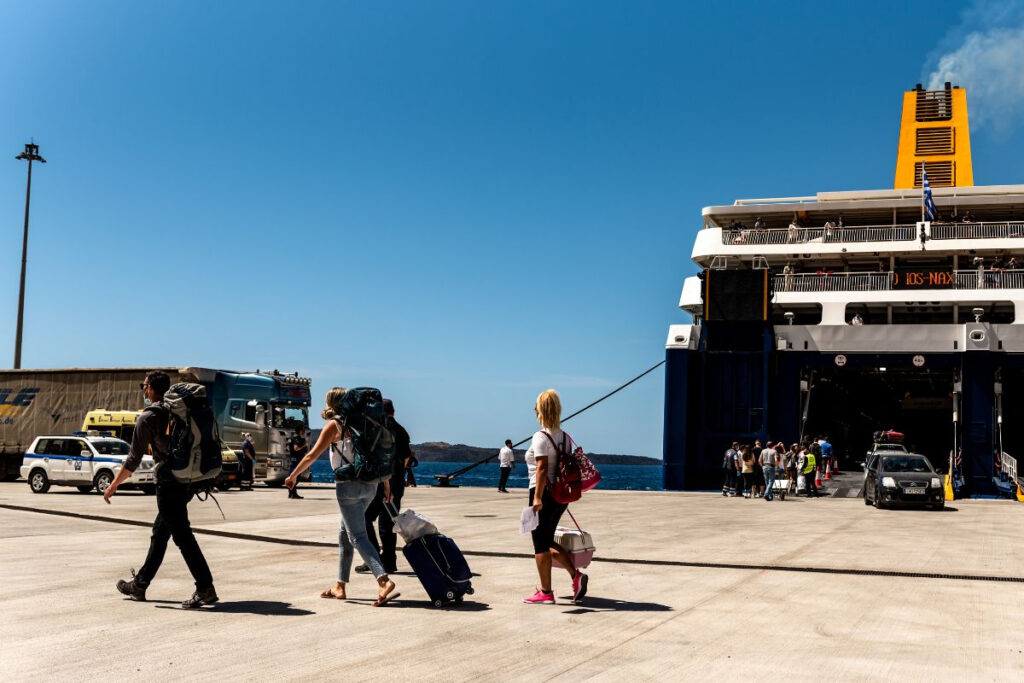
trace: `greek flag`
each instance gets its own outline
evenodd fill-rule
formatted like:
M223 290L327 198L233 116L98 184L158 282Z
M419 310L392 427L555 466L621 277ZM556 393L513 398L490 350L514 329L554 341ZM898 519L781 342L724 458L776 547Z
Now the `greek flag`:
M923 202L925 214L925 220L932 221L936 220L938 214L933 200L932 193L923 164L922 165L922 176Z

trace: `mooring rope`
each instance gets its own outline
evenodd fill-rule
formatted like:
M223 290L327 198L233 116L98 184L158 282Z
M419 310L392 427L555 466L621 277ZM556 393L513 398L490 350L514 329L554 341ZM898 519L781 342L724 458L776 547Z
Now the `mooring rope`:
M561 420L563 424L576 416L595 406L610 397L657 369L667 361L661 360L656 364L615 389ZM434 475L439 486L447 486L456 477L496 458L498 454L496 453L483 459L448 474ZM519 446L532 439L532 434L514 444L512 448Z

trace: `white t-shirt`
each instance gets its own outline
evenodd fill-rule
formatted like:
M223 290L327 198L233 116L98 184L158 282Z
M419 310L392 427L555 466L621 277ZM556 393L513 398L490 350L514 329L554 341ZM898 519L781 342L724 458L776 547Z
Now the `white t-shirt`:
M536 488L537 457L546 457L548 465L547 474L549 484L554 482L556 473L556 459L557 451L544 432L550 434L555 443L560 445L563 434L562 429L544 429L536 432L533 436L531 445L527 451L525 458L528 469L529 479L529 488Z
M340 467L344 464L352 464L354 460L354 446L350 435L332 443L330 449L330 462L332 469L336 469Z
M514 462L514 454L512 449L507 446L503 446L499 452L499 463L501 467L511 467Z

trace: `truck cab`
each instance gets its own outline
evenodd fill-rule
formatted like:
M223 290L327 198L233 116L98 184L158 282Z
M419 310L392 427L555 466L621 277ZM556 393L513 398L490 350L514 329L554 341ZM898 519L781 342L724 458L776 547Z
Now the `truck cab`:
M310 380L294 374L283 374L276 371L247 373L189 368L188 372L196 376L207 388L208 397L220 428L222 442L240 452L244 433L252 434L257 457L254 467L254 477L272 487L281 486L292 469L287 446L288 440L297 432L309 439Z

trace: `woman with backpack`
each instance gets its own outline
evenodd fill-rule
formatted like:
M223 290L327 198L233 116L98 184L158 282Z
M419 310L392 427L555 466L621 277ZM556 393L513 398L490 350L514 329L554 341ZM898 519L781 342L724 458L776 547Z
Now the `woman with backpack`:
M529 478L529 502L538 518L538 525L532 532L536 566L540 581L540 588L532 595L523 599L528 604L555 604L551 581L552 559L556 558L561 565L566 568L572 579L573 601L581 599L587 593L588 577L576 568L568 554L554 544L555 529L568 505L554 501L549 489L556 479L559 450L568 439L560 428L561 412L560 398L555 390L551 389L541 392L536 401L534 411L542 428L534 434L526 456Z
M367 535L365 511L374 498L377 490L377 483L358 480L336 482L336 495L341 514L342 523L339 532L339 576L334 585L322 592L320 598L346 600L346 585L349 581L355 549L370 569L378 583L378 598L372 606L381 606L400 595L395 590L395 584L384 570L379 554ZM332 470L354 461L354 448L351 434L347 428L343 427L339 412L339 405L347 389L336 387L327 392L322 418L327 421L315 445L296 466L284 483L291 489L296 485L298 476L311 466L327 448L331 449L330 457ZM391 502L390 481L383 480L385 502Z

